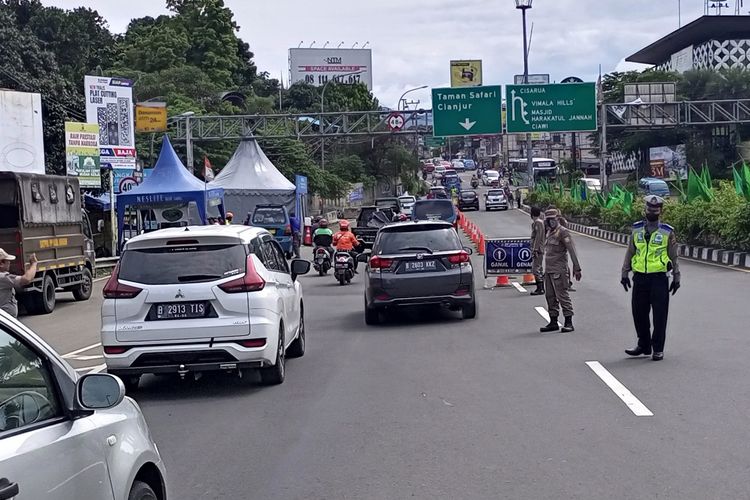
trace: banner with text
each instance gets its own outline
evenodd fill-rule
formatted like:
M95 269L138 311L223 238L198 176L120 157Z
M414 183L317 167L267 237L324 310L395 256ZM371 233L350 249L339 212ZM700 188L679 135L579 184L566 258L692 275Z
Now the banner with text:
M65 122L66 170L66 175L77 177L81 188L90 188L101 189L101 182L99 138L99 124L93 124L70 122Z
M532 261L531 242L530 238L494 238L485 240L485 276L496 275L517 275L531 273Z
M102 167L111 168L135 168L136 154L134 132L134 121L132 89L133 83L128 79L93 76L85 76L84 87L86 102L86 118L88 123L95 123L99 125L99 141Z

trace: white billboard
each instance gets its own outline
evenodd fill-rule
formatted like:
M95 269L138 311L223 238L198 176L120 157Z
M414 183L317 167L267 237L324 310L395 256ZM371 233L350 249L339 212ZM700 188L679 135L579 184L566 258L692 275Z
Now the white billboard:
M134 109L132 93L133 83L128 79L93 76L85 76L84 87L86 102L86 118L88 123L99 125L99 143L101 151L101 166L109 168L113 166L118 167L135 168L136 156L134 133Z
M368 90L372 90L372 53L370 49L354 49L294 48L289 50L290 78L291 83L303 82L317 86L321 86L332 80L342 83L363 83L367 86Z
M45 162L42 117L42 107L40 94L1 90L0 95L0 171L8 171L41 174L45 174Z

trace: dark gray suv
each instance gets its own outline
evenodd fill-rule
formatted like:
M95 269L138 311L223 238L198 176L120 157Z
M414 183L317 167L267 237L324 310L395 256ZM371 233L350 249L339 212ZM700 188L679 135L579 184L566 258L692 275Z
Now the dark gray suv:
M382 228L378 234L368 261L365 276L365 319L367 324L377 324L380 320L380 313L386 308L423 305L440 305L455 310L461 310L464 319L475 318L477 313L472 265L470 259L471 249L463 247L458 235L451 224L443 221L420 221L394 224Z

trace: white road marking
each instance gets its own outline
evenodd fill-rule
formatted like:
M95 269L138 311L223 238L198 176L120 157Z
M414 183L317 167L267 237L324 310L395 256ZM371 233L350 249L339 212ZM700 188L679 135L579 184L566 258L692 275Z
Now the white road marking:
M93 282L98 282L102 281L107 280L111 277L109 276L110 275L94 279Z
M512 282L512 285L521 293L527 293L527 291L520 283L516 282Z
M76 350L63 355L62 357L66 359L75 357L79 354L81 353L95 348L101 346L101 342L95 344L93 344Z
M653 416L654 414L605 368L597 361L589 361L585 363L627 406L636 416Z
M87 374L92 373L97 373L102 372L105 368L106 370L106 364L101 364L91 367L87 367L77 368L76 371L79 372L86 371Z
M76 361L88 361L100 359L104 359L102 355L86 355L84 356L78 355L74 356L72 356L66 359L78 360Z
M538 306L534 308L543 319L545 319L548 323L551 320L548 312L544 307ZM563 324L558 321L558 325L563 326Z

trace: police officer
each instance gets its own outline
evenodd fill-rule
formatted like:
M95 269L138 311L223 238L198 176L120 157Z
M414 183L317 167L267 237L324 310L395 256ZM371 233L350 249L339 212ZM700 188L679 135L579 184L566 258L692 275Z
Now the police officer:
M532 266L532 272L535 278L536 284L536 289L530 295L536 296L544 294L544 277L542 268L544 255L545 231L545 226L541 216L541 209L535 206L531 208L530 214L532 219L531 232Z
M632 228L632 234L623 264L621 282L626 292L633 286L632 303L632 313L639 344L633 349L627 349L625 353L631 356L650 355L653 351L652 360L658 361L663 359L670 291L673 296L680 287L680 274L677 258L677 243L673 228L659 220L663 208L664 200L658 196L650 195L645 198L645 220L635 223ZM673 278L670 286L667 273L671 269ZM653 335L649 315L653 311ZM633 270L633 285L628 275Z
M544 285L550 320L548 325L540 329L542 333L556 331L560 329L558 321L560 307L562 308L565 320L562 332L571 332L575 329L572 322L573 312L573 306L569 295L568 260L568 254L573 264L573 272L576 280L581 281L581 270L576 251L569 231L559 223L559 211L555 209L550 209L545 212L545 226L547 230L545 243L544 266Z

